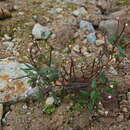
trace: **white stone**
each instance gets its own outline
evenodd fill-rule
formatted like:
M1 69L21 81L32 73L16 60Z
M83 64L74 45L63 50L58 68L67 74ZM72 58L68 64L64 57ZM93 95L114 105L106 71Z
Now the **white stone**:
M96 45L99 46L104 44L106 42L103 40L96 40Z
M37 39L48 39L48 37L49 37L51 33L48 28L41 25L42 24L36 23L38 24L35 24L32 31L32 35Z
M49 97L47 98L45 103L47 104L45 105L53 105L55 100L54 101L54 97Z
M7 41L11 40L11 36L10 38L6 33L4 36L5 40L9 40Z

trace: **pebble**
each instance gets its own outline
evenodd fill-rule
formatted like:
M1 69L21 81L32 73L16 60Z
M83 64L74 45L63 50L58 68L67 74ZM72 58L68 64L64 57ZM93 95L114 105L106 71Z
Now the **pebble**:
M55 100L54 101L54 97L49 97L47 98L45 103L47 104L45 105L53 105Z

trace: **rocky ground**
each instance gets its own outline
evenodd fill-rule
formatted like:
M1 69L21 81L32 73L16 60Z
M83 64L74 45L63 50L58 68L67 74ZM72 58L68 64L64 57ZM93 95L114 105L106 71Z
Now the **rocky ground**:
M23 62L32 63L30 59L30 49L34 54L32 57L39 53L37 50L31 50L32 44L38 43L39 45L40 51L46 51L50 45L54 48L53 57L58 60L62 59L63 62L65 58L66 67L68 63L68 53L66 53L68 48L72 48L72 54L77 62L81 57L76 55L81 51L83 56L88 59L88 64L91 64L93 57L98 56L105 40L104 33L108 35L118 33L123 29L123 25L125 25L124 36L130 38L130 5L129 1L114 1L112 4L110 1L100 0L97 3L95 0L91 1L79 0L22 0L0 0L0 104L0 115L1 123L0 130L118 130L130 130L130 79L130 54L129 52L130 48L127 49L127 58L124 59L123 65L123 69L119 71L111 65L107 72L108 78L122 82L117 89L118 93L117 97L118 103L111 101L109 106L104 108L100 103L99 112L90 112L86 109L80 110L76 109L72 109L73 103L68 96L63 99L62 104L50 115L43 113L43 104L29 98L28 100L20 101L26 98L32 93L35 92L26 81L28 79L18 78L24 76L24 73L20 70L21 66L24 68ZM120 23L116 22L120 19Z

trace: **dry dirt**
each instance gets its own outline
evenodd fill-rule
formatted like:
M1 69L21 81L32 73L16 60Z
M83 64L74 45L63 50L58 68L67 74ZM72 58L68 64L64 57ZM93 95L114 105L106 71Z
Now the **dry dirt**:
M57 108L55 112L50 115L45 114L42 110L43 108L43 104L35 101L30 100L26 102L21 102L10 106L10 108L6 107L7 111L10 109L9 114L6 113L7 117L7 122L1 126L0 130L130 130L130 109L127 104L128 112L124 112L119 108L115 108L114 113L110 110L110 115L106 116L99 115L94 112L90 112L86 110L76 111L70 109L73 103L66 97L61 105ZM10 8L15 5L16 10L12 11L12 18L0 21L0 35L7 34L12 37L20 40L15 43L17 47L17 51L9 52L10 51L5 51L5 47L0 45L0 58L4 58L10 56L16 56L19 61L27 61L28 59L27 54L28 56L28 49L33 40L31 33L32 27L36 21L32 18L37 15L37 21L45 25L51 23L56 18L50 14L46 11L54 7L64 7L65 9L71 6L72 11L75 7L75 5L58 5L50 0L18 0L14 1L8 0L10 1L0 1L0 6L7 6L4 8ZM123 80L120 78L123 82L120 88L120 93L121 101L126 101L127 99L126 94L127 90L127 86L130 86L130 76L126 76L126 78L124 74ZM43 8L40 7L41 3L45 7ZM128 70L125 71L128 72ZM125 85L125 90L124 88ZM123 90L122 89L123 86Z

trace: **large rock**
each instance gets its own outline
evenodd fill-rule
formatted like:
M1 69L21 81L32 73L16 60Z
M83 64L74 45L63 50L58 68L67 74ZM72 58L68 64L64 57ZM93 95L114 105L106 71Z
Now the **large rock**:
M99 29L104 32L110 35L113 35L117 33L118 25L118 21L116 20L107 20L105 21L101 21L99 25Z
M0 62L0 103L11 102L13 102L25 99L30 95L33 94L35 89L32 89L28 83L27 84L28 79L27 77L23 78L18 78L21 77L22 77L26 75L21 69L22 68L27 68L23 63L19 63L15 60L13 59L7 58L5 59L1 59Z
M121 32L124 26L124 24L128 23L127 24L127 25L124 31L125 37L126 37L130 38L130 10L129 12L130 8L129 6L128 8L124 8L121 10L114 12L109 15L109 17L114 19L118 18L120 22L119 23L119 30L118 28L119 32Z
M106 32L110 35L116 34L120 34L124 28L124 27L127 22L127 26L125 28L124 33L124 37L130 38L130 15L129 11L130 7L129 8L125 8L121 10L114 12L110 14L109 15L109 20L101 21L99 25L99 29L100 29L104 32ZM118 23L119 21L119 25Z

